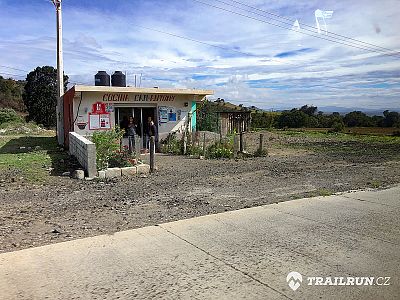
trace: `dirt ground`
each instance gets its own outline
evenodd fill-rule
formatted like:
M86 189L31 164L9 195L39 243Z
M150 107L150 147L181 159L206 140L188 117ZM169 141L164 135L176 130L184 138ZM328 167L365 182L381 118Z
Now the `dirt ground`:
M400 183L400 170L399 143L386 143L364 142L356 140L340 140L328 138L310 138L303 136L284 136L266 133L266 142L269 152L269 157L225 160L203 160L180 156L158 155L157 160L158 171L145 178L134 178L112 181L80 181L58 176L51 176L51 181L42 185L20 182L4 183L0 189L0 253L41 245L130 229L198 216L311 196L326 195L337 192L367 188L380 188ZM248 138L248 144L256 143L258 135Z

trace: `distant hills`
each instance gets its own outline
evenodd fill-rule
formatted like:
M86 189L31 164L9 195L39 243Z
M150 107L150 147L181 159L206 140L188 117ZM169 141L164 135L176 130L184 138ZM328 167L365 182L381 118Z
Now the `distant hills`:
M318 107L318 111L321 111L325 113L339 112L341 114L346 114L353 111L361 111L370 116L377 115L381 116L383 112L383 111L387 110L391 111L400 112L400 108L390 108L374 109L366 108L354 107L346 108L348 107L328 106L321 106L323 107ZM272 111L270 110L276 111L280 111L289 110L293 108L275 108L273 109L265 109L265 111Z

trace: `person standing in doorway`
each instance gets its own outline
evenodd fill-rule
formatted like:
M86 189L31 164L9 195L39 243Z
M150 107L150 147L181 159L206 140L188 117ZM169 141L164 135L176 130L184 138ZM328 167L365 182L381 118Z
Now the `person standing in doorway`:
M149 149L150 147L149 142L150 144L150 137L152 136L156 137L157 133L157 130L155 125L151 117L148 117L148 120L145 128L146 144L146 148Z
M150 123L152 122L151 117L148 117L147 120L146 124L144 124L144 136L145 136L144 140L146 149L149 149L150 135Z
M133 117L132 116L130 117L127 125L126 134L128 138L129 152L132 153L135 149L135 137L137 126Z

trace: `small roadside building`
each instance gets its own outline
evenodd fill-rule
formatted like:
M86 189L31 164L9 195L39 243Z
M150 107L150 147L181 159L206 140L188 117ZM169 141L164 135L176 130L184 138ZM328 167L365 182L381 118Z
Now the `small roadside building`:
M123 119L132 116L143 130L145 122L150 118L155 122L160 140L171 132L178 131L183 129L191 112L190 126L193 132L196 130L196 112L197 104L203 101L206 96L215 93L211 90L182 89L139 88L133 87L109 86L91 86L75 85L66 92L63 97L64 146L68 147L69 132L75 132L83 136L91 136L95 131L104 130L109 130L114 127L119 127Z

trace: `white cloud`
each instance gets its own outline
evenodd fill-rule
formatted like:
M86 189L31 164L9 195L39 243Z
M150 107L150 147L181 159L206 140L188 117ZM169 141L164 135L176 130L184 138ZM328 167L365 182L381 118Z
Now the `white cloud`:
M388 56L384 57L364 50L352 48L285 30L254 20L248 19L199 4L193 1L169 1L119 2L102 2L96 7L89 8L77 1L70 0L64 7L64 57L66 73L70 75L72 81L88 83L93 81L93 76L97 70L122 70L132 74L143 74L143 86L212 88L216 90L216 96L235 102L262 107L287 107L301 105L310 101L322 106L334 103L339 106L367 105L385 107L400 108L400 82L399 75L400 59ZM246 3L314 26L313 12L316 8L334 10L333 18L329 20L328 29L337 33L392 49L400 49L398 6L397 0L351 2L345 1L271 1L253 0ZM54 8L49 4L22 4L13 6L0 2L0 59L0 65L30 70L38 65L55 64L55 25ZM197 40L236 51L226 50L152 31L142 27L148 27ZM133 85L134 77L129 76L128 83Z

